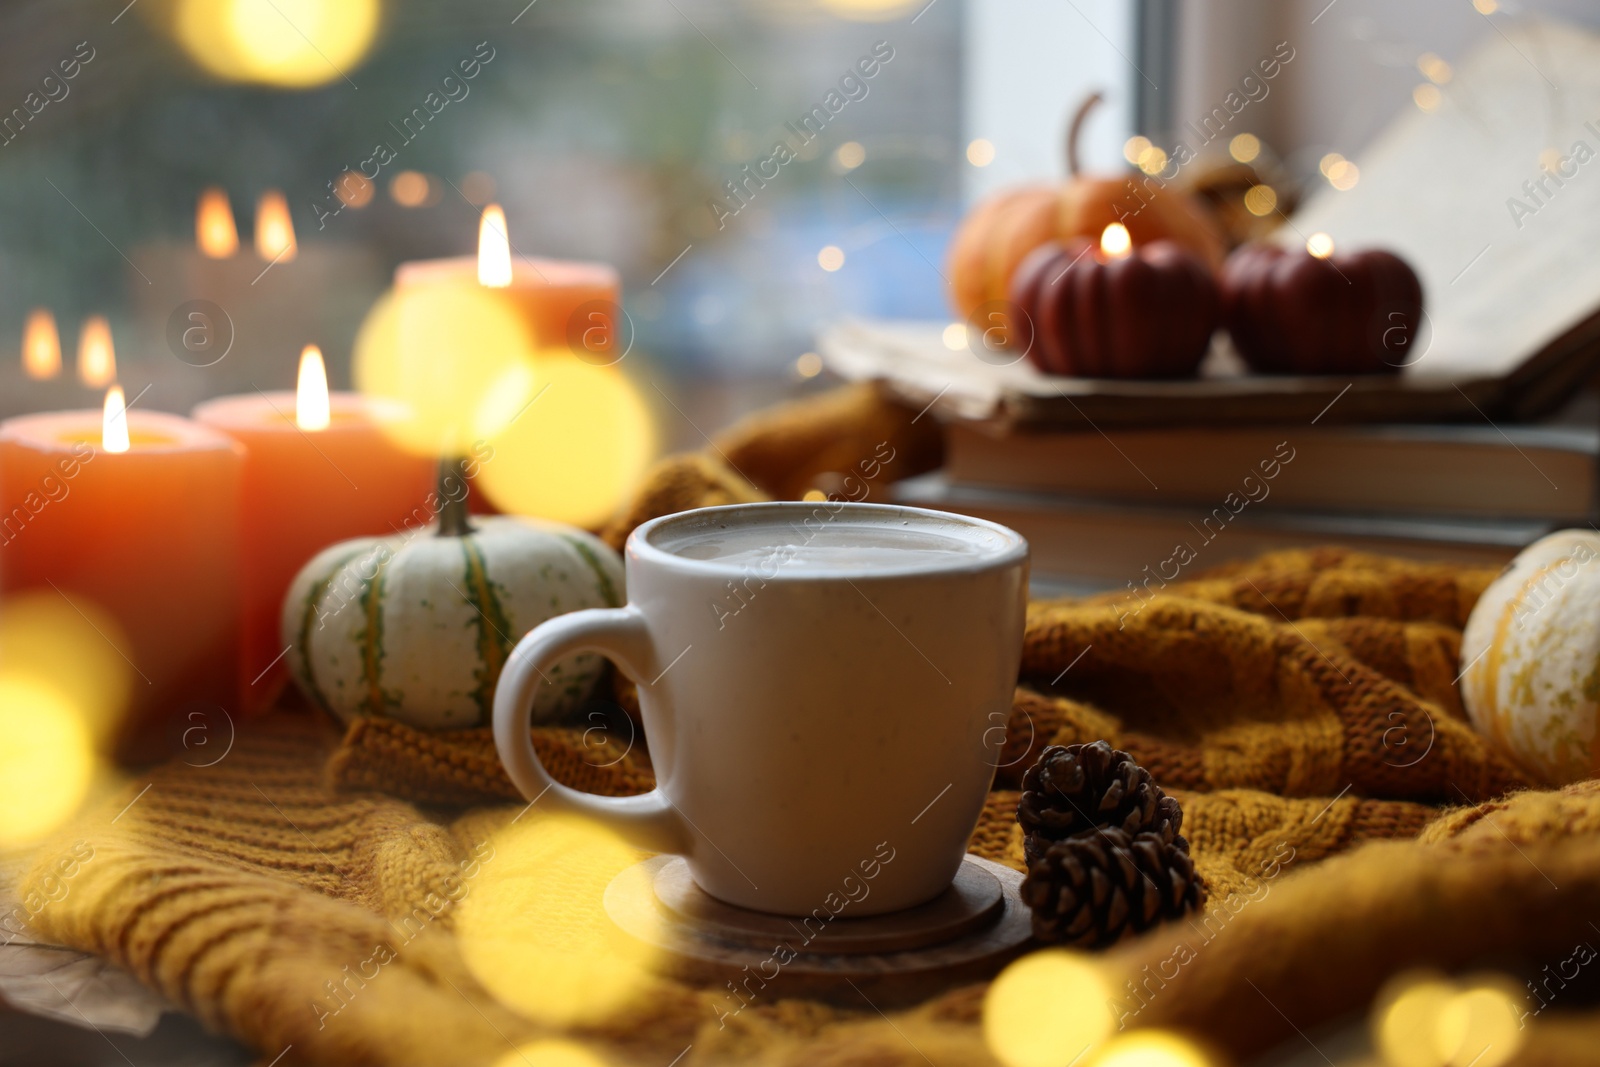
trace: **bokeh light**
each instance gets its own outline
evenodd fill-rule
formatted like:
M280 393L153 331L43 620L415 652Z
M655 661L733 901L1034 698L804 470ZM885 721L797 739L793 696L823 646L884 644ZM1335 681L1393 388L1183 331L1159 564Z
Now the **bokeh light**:
M1328 167L1326 176L1330 184L1339 191L1346 191L1355 186L1359 180L1359 169L1356 164L1346 159L1342 159Z
M1123 146L1123 154L1128 163L1137 165L1140 158L1151 149L1152 143L1148 138L1141 135L1136 135L1129 138Z
M1158 174L1167 167L1168 157L1166 151L1156 146L1152 146L1141 154L1136 162L1140 170L1149 175Z
M1519 1006L1523 1001L1522 992L1511 979L1498 975L1477 976L1456 984L1431 972L1405 972L1390 980L1376 1000L1371 1019L1374 1042L1388 1067L1498 1067L1515 1057L1524 1039Z
M127 647L116 623L93 603L80 597L71 601L52 591L9 595L0 611L0 750L0 848L29 845L53 831L79 808L88 792L98 765L97 748L113 734L127 708L131 670L123 656Z
M1260 217L1265 217L1276 210L1278 200L1276 192L1271 186L1259 184L1248 189L1243 196L1243 203L1246 209L1253 215Z
M1417 64L1419 71L1431 81L1437 84L1447 84L1453 77L1453 70L1450 64L1434 53L1428 52L1421 55L1418 59Z
M966 348L968 344L968 332L965 323L949 323L942 331L942 340L945 347L952 351L959 351Z
M824 271L835 272L842 268L846 259L845 252L837 245L827 245L820 250L817 257L818 264Z
M202 69L222 79L288 88L307 88L345 79L368 52L380 24L380 0L178 0L174 21L175 36L185 51Z
M255 228L255 241L257 253L262 259L275 263L292 261L297 256L297 245L291 217L286 199L280 191L273 189L265 191L258 201Z
M866 156L865 147L858 141L849 141L840 145L835 153L836 160L841 170L852 170L860 166L865 162Z
M113 339L108 320L103 315L92 315L84 320L80 328L76 362L76 370L79 381L92 388L102 388L112 383L116 378L117 372Z
M976 167L986 167L995 160L996 148L990 140L980 137L970 142L966 149L966 157L969 163Z
M339 200L346 206L356 210L361 210L371 203L376 193L375 183L356 170L345 170L335 182L335 193Z
M1142 1029L1119 1035L1108 1042L1104 1048L1092 1061L1093 1067L1208 1067L1212 1062L1211 1058L1192 1042L1174 1033L1153 1029Z
M1430 973L1410 972L1394 977L1379 995L1372 1016L1373 1040L1388 1067L1443 1067L1446 1057L1439 1052L1436 1036L1441 1015L1456 992L1451 984Z
M607 1067L606 1060L582 1045L567 1040L553 1039L539 1041L518 1047L508 1052L495 1062L494 1067Z
M1256 135L1249 133L1240 133L1232 138L1229 143L1229 151L1232 158L1241 163L1250 163L1258 157L1261 149L1260 139Z
M63 691L36 678L0 673L0 730L6 740L0 746L0 848L32 844L56 828L77 810L88 790L96 763L85 717Z
M1434 84L1424 83L1416 86L1413 90L1412 94L1414 102L1420 110L1430 113L1439 109L1443 98L1441 91Z
M604 911L603 894L620 872L634 868L641 882L633 891L651 893L648 877L634 867L641 855L604 828L575 816L530 814L493 836L493 853L460 906L455 927L463 959L478 981L500 1000L537 1022L556 1027L599 1023L629 1008L651 983L648 967L654 952L621 931Z
M519 414L513 408L504 431L491 439L495 455L481 465L476 482L501 511L592 527L608 520L638 482L655 456L657 443L652 414L632 382L616 366L594 366L568 354L542 356L535 361L535 401Z
M1057 948L1030 954L1009 965L991 985L984 998L983 1029L988 1050L1007 1067L1063 1067L1106 1038L1112 1032L1113 1020L1107 1005L1112 992L1091 957Z
M226 191L214 186L204 189L198 198L196 212L196 239L199 250L209 258L219 259L231 257L237 252L239 243L235 220Z
M417 455L466 455L475 443L499 435L534 395L536 374L531 361L531 343L526 323L500 292L463 280L393 289L373 306L357 335L353 357L354 383L364 395L394 401L401 416L383 424L385 432L401 447Z
M0 678L33 679L59 692L67 703L79 712L96 743L108 739L122 720L129 703L133 674L128 658L131 648L116 620L87 598L76 595L70 600L54 591L8 593L0 607Z
M48 309L36 308L30 312L25 324L22 345L22 361L25 374L32 380L45 380L57 377L61 368L61 354L59 336L54 316Z
M795 365L795 371L801 378L813 378L820 374L824 368L824 364L820 355L814 352L806 352L797 358Z
M390 194L395 203L408 208L415 208L423 206L428 202L432 191L430 182L427 176L415 170L404 170L395 175L390 184Z
M1307 240L1307 252L1315 258L1326 259L1332 255L1335 247L1332 237L1323 231L1312 234Z
M1520 1048L1523 1036L1514 988L1510 983L1486 980L1475 984L1452 996L1440 1011L1435 1032L1436 1049L1451 1067L1498 1067L1512 1058Z

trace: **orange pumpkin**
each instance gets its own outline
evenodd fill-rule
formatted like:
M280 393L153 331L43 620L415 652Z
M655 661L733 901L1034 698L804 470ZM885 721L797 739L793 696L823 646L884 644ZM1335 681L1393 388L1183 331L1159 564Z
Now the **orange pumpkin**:
M1125 174L1081 175L1076 144L1085 118L1102 97L1093 93L1075 113L1067 135L1068 182L1062 186L1032 186L1003 191L977 205L957 229L948 254L947 269L952 304L960 318L969 321L984 303L1006 301L1011 278L1026 255L1052 239L1066 242L1078 236L1097 240L1107 224L1120 221L1127 227L1135 246L1166 238L1190 250L1214 271L1221 266L1225 253L1223 239L1201 205L1194 198L1157 176L1148 176L1136 170Z

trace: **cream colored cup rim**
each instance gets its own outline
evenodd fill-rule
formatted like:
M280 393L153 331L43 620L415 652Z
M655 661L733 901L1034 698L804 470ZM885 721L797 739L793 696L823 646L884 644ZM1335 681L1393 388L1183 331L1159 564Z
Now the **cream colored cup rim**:
M924 555L914 565L875 567L869 572L847 568L832 569L809 567L803 572L778 571L778 580L804 581L849 579L859 581L924 575L931 576L978 573L1008 568L1027 561L1030 546L1019 533L999 523L959 514L897 504L875 504L851 502L776 501L735 504L693 509L651 519L635 528L624 547L628 559L688 574L740 576L749 564L689 558L662 548L651 539L675 526L703 523L718 515L738 516L741 525L755 526L768 519L774 524L795 524L819 511L833 513L827 521L848 520L851 515L909 519L924 529L937 525L948 536L948 528L953 525L994 535L995 543L975 553L950 553L947 558L931 561Z

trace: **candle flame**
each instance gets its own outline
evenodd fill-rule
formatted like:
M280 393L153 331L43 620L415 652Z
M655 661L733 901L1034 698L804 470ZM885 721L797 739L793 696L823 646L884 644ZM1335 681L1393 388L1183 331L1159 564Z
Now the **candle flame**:
M1112 258L1119 258L1128 255L1131 250L1131 237L1126 227L1121 222L1114 222L1105 227L1100 238L1100 250L1106 256Z
M1330 235L1324 232L1313 233L1308 240L1306 245L1308 253L1317 259L1326 259L1331 256L1334 250L1334 244Z
M209 187L201 192L197 205L196 222L196 234L198 249L207 257L217 259L228 258L235 254L238 248L238 236L234 217L226 191L218 187Z
M289 209L283 194L276 190L268 190L259 199L257 208L255 238L258 255L271 262L286 262L296 257L297 246Z
M22 355L25 374L31 379L42 380L53 378L60 372L61 358L59 336L55 320L51 312L43 308L33 310L27 318L23 338Z
M306 345L301 354L298 373L296 401L296 424L303 431L318 431L326 429L330 423L330 404L325 363L319 347L315 345Z
M84 321L80 334L77 358L77 374L82 383L93 388L100 388L110 384L116 379L116 364L112 336L109 325L104 316L94 315Z
M129 451L130 445L124 392L122 388L114 385L107 392L104 404L102 427L102 446L105 451L115 453L123 453Z
M503 288L511 285L512 275L509 242L505 215L499 204L490 204L483 211L480 222L478 261L478 277L480 284L489 287Z

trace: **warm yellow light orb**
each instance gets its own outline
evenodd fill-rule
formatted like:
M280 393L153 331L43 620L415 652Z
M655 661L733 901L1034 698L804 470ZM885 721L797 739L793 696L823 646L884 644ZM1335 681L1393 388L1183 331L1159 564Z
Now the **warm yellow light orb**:
M1229 143L1229 151L1232 158L1241 163L1249 163L1253 161L1259 156L1262 144L1256 135L1249 133L1240 133L1232 138Z
M1437 1036L1440 1017L1457 992L1451 984L1431 975L1413 973L1397 976L1379 997L1371 1019L1374 1043L1385 1062L1393 1067L1443 1067L1448 1057L1439 1051Z
M494 1063L494 1067L608 1067L605 1060L584 1046L567 1040L552 1039L542 1040L510 1050Z
M223 79L292 88L308 88L344 79L369 51L380 22L381 0L180 0L174 16L177 39L189 56L209 73Z
M1243 196L1243 204L1250 213L1258 217L1265 217L1277 209L1277 195L1275 190L1270 186L1259 184L1249 188Z
M1147 174L1152 175L1158 174L1166 168L1169 158L1166 152L1159 147L1153 145L1142 153L1136 163L1140 170Z
M1518 1004L1522 994L1512 982L1504 981L1476 985L1456 994L1445 1003L1439 1014L1435 1035L1436 1049L1452 1067L1498 1067L1515 1056L1524 1038Z
M76 710L95 739L109 737L126 712L133 675L127 656L131 650L116 620L93 602L75 594L70 601L54 590L8 594L0 605L0 678L34 680L61 694L66 703Z
M354 380L360 393L394 402L402 416L383 427L397 445L417 455L466 455L478 443L500 434L534 395L536 375L529 332L524 321L499 292L465 280L392 290L374 305L357 336L353 358Z
M652 952L619 929L604 910L603 896L613 878L637 863L639 854L608 831L586 820L566 815L543 815L534 810L492 837L493 852L459 908L455 930L464 961L478 981L499 999L535 1021L557 1028L601 1022L628 1008L651 981L647 968ZM646 882L636 889L651 892Z
M1111 1040L1093 1061L1095 1067L1207 1067L1213 1061L1191 1042L1173 1033L1146 1028L1119 1035Z
M1058 949L1038 951L1014 962L997 977L986 994L983 1011L983 1033L990 1052L1007 1067L1057 1067L1075 1061L1110 1034L1114 1023L1107 1006L1111 992L1092 959L1080 954Z
M0 674L0 734L5 740L0 746L0 848L32 844L51 832L75 812L88 790L95 766L91 734L83 713L63 691L34 677L9 673Z
M657 451L653 416L632 382L615 366L594 366L569 355L548 355L535 361L534 401L519 414L513 412L505 431L491 439L494 455L481 466L477 482L497 507L506 512L593 527L608 519L638 482Z

